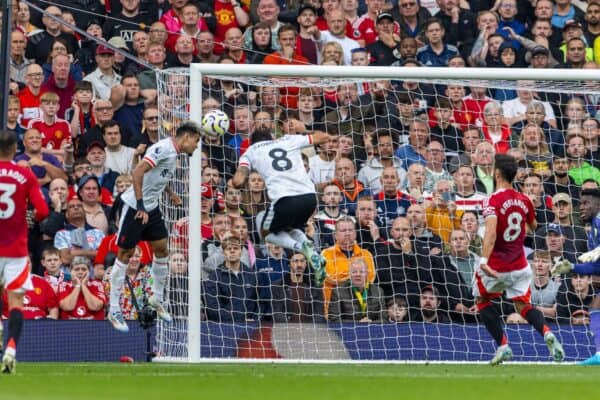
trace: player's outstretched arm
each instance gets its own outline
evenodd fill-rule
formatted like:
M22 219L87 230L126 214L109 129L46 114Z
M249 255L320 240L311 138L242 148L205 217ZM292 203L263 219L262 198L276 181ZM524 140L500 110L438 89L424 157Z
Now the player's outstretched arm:
M232 184L235 188L239 189L243 188L249 175L249 169L245 166L239 166L234 175L232 179Z
M312 135L311 133L312 141L313 145L318 145L323 144L329 141L332 137L332 136L324 132L320 131L315 131Z

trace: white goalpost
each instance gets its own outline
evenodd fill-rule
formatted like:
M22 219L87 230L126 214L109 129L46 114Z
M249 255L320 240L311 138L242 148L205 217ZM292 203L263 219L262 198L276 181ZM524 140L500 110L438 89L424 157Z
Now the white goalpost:
M444 282L440 282L440 304L445 305L450 320L443 323L428 323L407 318L407 322L394 323L384 320L367 324L311 322L299 323L273 323L270 318L272 303L257 300L260 322L237 323L207 320L203 298L203 281L206 277L203 267L203 242L201 230L202 147L189 160L181 158L173 189L183 197L184 208L177 208L164 201L161 205L171 233L170 253L182 254L187 260L187 273L171 271L168 290L171 309L175 311L173 324L158 324L156 345L159 361L204 362L226 362L258 359L283 362L439 362L480 362L490 359L495 344L484 328L473 319L459 322L452 306L464 300L452 298L452 289L443 290ZM286 131L283 121L297 115L279 107L266 107L266 88L274 88L281 98L287 96L286 87L299 88L291 97L306 87L324 99L320 105L315 105L315 114L327 119L331 114L337 86L350 83L362 89L381 81L393 82L385 87L384 100L371 99L375 115L365 113L367 108L358 108L351 120L363 128L359 133L353 124L350 133L343 132L343 121L322 123L319 127L343 136L365 137L377 129L396 129L394 118L405 120L402 116L389 113L390 108L399 113L393 103L406 93L413 104L413 117L427 118L429 111L419 109L419 101L430 102L426 108L435 108L438 98L447 97L444 87L451 85L463 87L468 95L469 87L484 87L488 94L528 89L533 92L534 101L547 102L555 112L556 130L566 139L568 130L581 123L567 109L572 97L586 97L600 101L600 70L452 68L252 65L218 64L192 64L191 68L157 71L158 97L162 137L172 135L178 123L188 119L200 124L205 96L217 99L231 112L242 104L256 111L276 109L272 122L278 134ZM549 322L564 343L568 362L585 358L591 353L592 342L584 321L574 318L556 319ZM505 326L518 362L550 362L544 342L529 325L511 324ZM235 101L224 99L221 81L233 82L246 92ZM557 294L570 299L568 291L573 289L569 277L562 277ZM566 240L565 253L578 254L583 245L575 239ZM545 240L534 235L530 240L532 257ZM354 144L354 154L368 154L367 141ZM419 82L419 90L402 86L402 81ZM445 144L448 158L459 153ZM578 309L577 304L564 304L574 315ZM581 120L600 118L589 111ZM400 131L401 143L407 143L409 137ZM514 144L522 136L513 129ZM408 300L406 306L410 313L414 305ZM591 110L593 105L584 102L584 109ZM389 229L389 225L382 221L381 230ZM222 165L234 160L216 160ZM551 213L551 205L545 204L545 210ZM557 143L546 143L550 148Z

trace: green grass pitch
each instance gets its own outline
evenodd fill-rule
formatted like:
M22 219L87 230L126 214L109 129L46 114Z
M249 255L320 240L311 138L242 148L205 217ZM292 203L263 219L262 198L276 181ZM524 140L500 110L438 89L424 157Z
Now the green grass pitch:
M50 400L95 399L110 400L114 399L171 400L179 399L234 400L350 399L373 400L385 398L396 399L462 400L569 399L594 399L600 397L600 368L565 365L506 365L495 367L484 365L347 365L227 364L176 365L170 364L113 364L19 363L15 376L0 376L0 400L22 400L31 399Z

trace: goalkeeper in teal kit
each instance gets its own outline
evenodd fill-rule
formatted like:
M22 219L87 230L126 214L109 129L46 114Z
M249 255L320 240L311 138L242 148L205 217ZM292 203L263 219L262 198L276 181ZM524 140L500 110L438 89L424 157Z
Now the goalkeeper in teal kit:
M580 201L580 218L583 223L591 223L591 228L588 234L588 251L579 257L580 264L572 264L566 260L561 261L555 264L552 271L554 275L569 273L574 273L584 275L600 275L600 189L586 189L581 192ZM596 365L600 366L600 293L597 292L590 306L590 329L594 336L596 352L593 356L580 363L582 365Z

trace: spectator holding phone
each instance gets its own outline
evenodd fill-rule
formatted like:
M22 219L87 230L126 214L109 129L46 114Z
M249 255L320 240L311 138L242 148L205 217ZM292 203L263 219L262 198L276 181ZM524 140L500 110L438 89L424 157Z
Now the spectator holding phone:
M433 192L431 205L426 208L427 226L433 233L441 237L445 244L449 244L450 235L453 230L460 228L460 223L461 217L464 211L457 209L456 200L456 194L451 180L441 180L435 183Z

